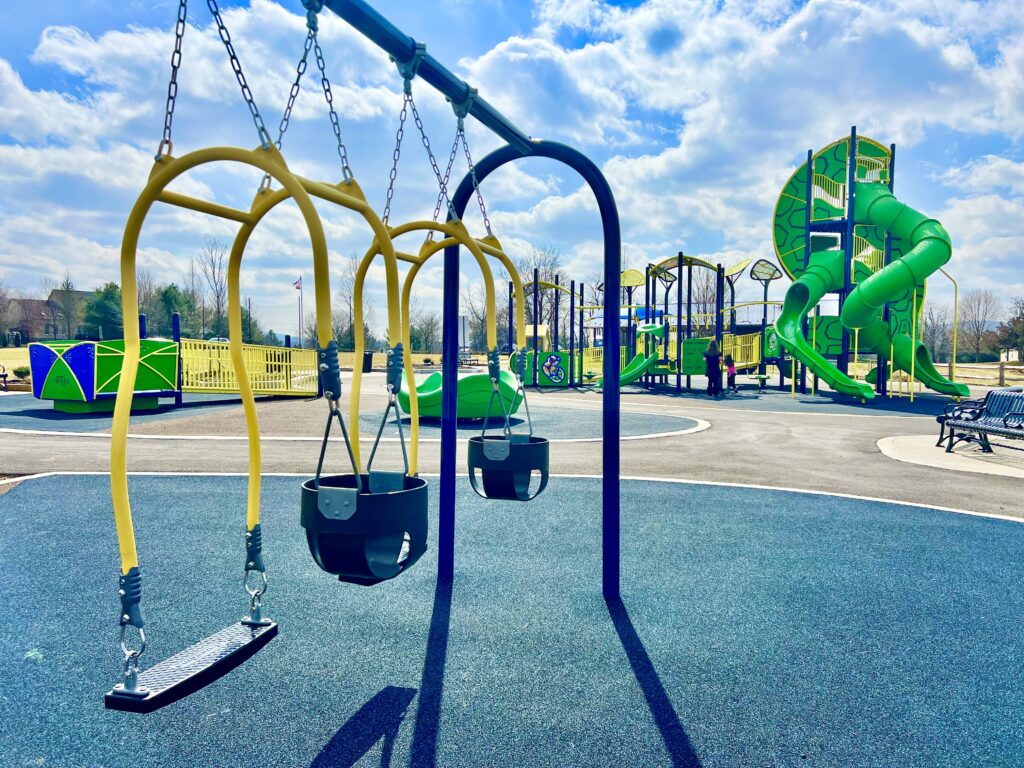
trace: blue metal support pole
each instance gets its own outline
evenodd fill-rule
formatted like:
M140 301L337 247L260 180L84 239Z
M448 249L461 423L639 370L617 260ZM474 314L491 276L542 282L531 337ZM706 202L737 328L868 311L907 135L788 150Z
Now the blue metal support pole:
M579 383L583 385L583 352L586 346L584 298L585 294L584 287L584 283L581 282L579 288L579 337Z
M626 288L627 298L627 333L626 342L628 350L627 357L632 357L635 353L635 335L633 331L633 294L636 286L631 286ZM616 307L616 315L620 315L620 310ZM621 323L621 318L617 321ZM607 291L604 295L608 296ZM605 347L607 350L607 343Z
M571 279L570 286L570 296L569 319L569 387L575 387L575 326L575 281Z
M680 251L677 256L677 266L678 274L676 284L677 289L676 304L676 393L681 393L682 387L681 375L682 365L682 328L681 324L682 314L682 295L683 273L683 255Z
M813 188L814 162L814 154L812 149L808 149L806 165L807 169L805 183L805 220L804 269L806 269L809 263L811 251L811 238L810 229L813 211Z
M605 350L603 366L602 465L602 592L605 599L617 599L620 594L620 398L620 365L618 352L621 334L618 312L609 312L606 307L603 330ZM621 231L615 200L609 185L598 167L581 152L560 143L538 140L532 143L532 156L549 158L561 162L577 171L593 192L601 216L603 239L603 271L606 300L616 300L620 295L621 251ZM476 163L477 180L481 182L498 168L525 155L514 146L505 146L494 151ZM461 216L473 192L473 180L468 174L460 183L452 199L455 212ZM454 458L456 435L453 422L447 434L442 430L442 456L447 442ZM457 277L458 245L446 249L446 262L450 254ZM442 491L448 483L454 495L454 472L446 476L442 466ZM458 295L456 291L452 303L457 310ZM442 503L441 516L449 514ZM454 518L454 502L450 515Z
M507 317L508 335L508 349L510 353L514 350L514 330L514 285L512 281L508 282L508 313ZM523 343L526 343L524 338Z
M533 359L532 384L534 387L538 386L538 371L540 363L539 358L538 333L539 313L539 272L538 268L534 268L533 283L532 309L533 327Z
M854 204L856 180L857 142L856 126L852 126L851 131L848 161L846 227L843 240L844 260L844 284L839 303L839 309L840 315L845 301L852 288L851 278L853 259L855 222L854 213ZM842 345L840 358L837 366L842 373L849 374L850 336L849 330L842 326Z
M174 312L171 317L172 335L172 340L177 343L178 353L176 383L176 391L174 400L176 408L183 406L183 396L182 392L183 380L182 360L181 351L181 318L179 312Z
M878 368L876 378L876 391L882 396L887 396L890 371L890 362L887 356L880 355L878 359ZM896 146L893 142L890 146L890 155L888 173L888 186L891 193L894 188L894 178ZM885 239L883 268L891 263L892 257L892 236L887 231ZM891 317L890 310L890 304L887 300L883 305L883 313L882 318L884 323L889 326Z
M560 351L559 336L559 307L560 291L557 287L559 284L559 275L555 273L554 280L555 287L554 292L553 315L552 345L554 353Z
M692 262L687 264L687 287L686 310L686 339L690 339L692 332L692 273L693 267ZM686 376L686 388L689 392L691 388L691 376L688 372ZM682 359L678 362L682 365ZM682 257L681 251L679 256Z
M457 247L445 248L443 264L442 335L442 406L439 490L438 571L438 582L451 585L454 575L456 471L458 359L459 355L459 256Z
M147 318L145 314L140 313L138 317L139 329L139 333L140 339L145 339L147 336Z
M650 263L645 268L644 316L642 320L646 323L651 323L651 274ZM650 338L649 334L644 334L644 338L643 353L646 358L650 353ZM645 387L649 388L651 384L651 376L645 372L643 378L643 382Z
M716 264L716 287L715 306L714 310L715 314L715 339L721 352L724 339L724 306L725 298L724 294L725 282L724 267L720 264ZM715 390L721 394L721 368L715 374L718 378L718 385Z

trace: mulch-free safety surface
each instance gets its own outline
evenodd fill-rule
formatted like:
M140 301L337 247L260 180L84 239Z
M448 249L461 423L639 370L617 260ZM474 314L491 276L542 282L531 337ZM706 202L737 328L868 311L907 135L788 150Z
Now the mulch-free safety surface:
M459 479L455 582L452 590L436 588L436 481L433 485L431 549L407 575L373 588L342 585L315 568L298 525L299 478L264 478L265 542L271 577L265 612L280 623L280 635L241 668L189 698L149 716L104 711L101 697L118 676L116 550L106 476L58 476L27 481L0 497L0 605L0 741L3 766L490 766L1020 766L1024 749L1024 525L927 509L790 492L651 482L622 483L622 602L605 603L600 594L600 481L554 477L546 494L529 505L482 501ZM247 605L241 587L245 485L241 478L143 476L131 479L143 573L150 664L237 620Z

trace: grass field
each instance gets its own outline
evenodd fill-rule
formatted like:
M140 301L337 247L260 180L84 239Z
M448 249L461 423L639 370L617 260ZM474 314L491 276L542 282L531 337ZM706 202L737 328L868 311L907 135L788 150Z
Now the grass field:
M0 348L0 365L4 366L9 374L13 375L13 368L23 366L28 366L29 362L28 347L23 347L17 348L11 347L9 348Z

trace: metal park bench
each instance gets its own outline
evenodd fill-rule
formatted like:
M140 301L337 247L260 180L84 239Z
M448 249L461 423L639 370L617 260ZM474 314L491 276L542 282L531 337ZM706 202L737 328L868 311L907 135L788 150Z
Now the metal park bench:
M8 376L6 369L3 365L0 365L0 388L2 388L2 391L7 392L8 388L7 382Z
M989 441L990 435L1012 439L1024 439L1024 392L1020 386L1008 389L992 390L982 400L974 400L948 405L942 415L937 417L940 427L940 433L936 447L946 441L946 453L950 452L958 442L977 442L985 453L992 453L992 448Z

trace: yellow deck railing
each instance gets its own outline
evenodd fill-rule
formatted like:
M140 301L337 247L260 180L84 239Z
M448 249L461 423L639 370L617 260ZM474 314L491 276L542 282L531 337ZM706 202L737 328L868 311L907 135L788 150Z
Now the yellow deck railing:
M862 181L873 182L878 182L887 180L888 168L888 159L883 157L878 157L862 155L858 154L856 163L859 170L861 168L865 169L865 175Z
M596 347L583 348L582 355L582 367L581 374L594 374L601 375L603 371L604 348ZM629 361L626 358L628 351L626 347L620 347L620 370L626 366Z
M737 368L744 369L757 366L761 361L762 344L760 332L736 335L730 334L723 334L722 352L723 360L726 354L731 355Z
M862 263L870 269L872 273L877 272L882 269L884 262L884 252L873 245L870 241L863 237L855 234L854 237L854 252L853 261ZM851 279L855 280L856 274L855 267L851 267Z
M812 192L815 198L823 200L833 207L839 209L845 210L846 204L846 185L822 174L815 173L813 176L813 185ZM816 219L820 217L812 217Z
M315 350L253 345L243 345L243 354L254 394L276 395L315 396L318 390L316 355ZM187 339L180 341L182 380L182 391L196 393L232 393L240 391L227 343Z

